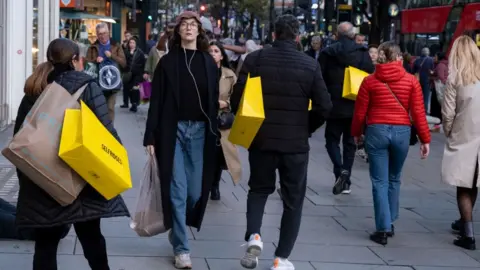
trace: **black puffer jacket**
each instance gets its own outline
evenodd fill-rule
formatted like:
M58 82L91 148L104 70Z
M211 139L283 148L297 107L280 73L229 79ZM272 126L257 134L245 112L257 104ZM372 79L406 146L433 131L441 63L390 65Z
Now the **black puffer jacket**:
M297 50L295 41L275 41L272 48L267 48L250 53L245 59L232 95L230 99L233 112L237 111L246 82L248 73L253 77L260 76L262 81L263 100L265 113L265 119L250 148L265 151L274 151L284 153L303 153L309 151L308 139L310 134L321 125L331 109L332 105L322 77L321 69L317 61L306 54ZM308 113L308 104L310 99L312 100L313 110Z
M323 72L323 77L332 99L333 109L330 115L330 118L352 118L355 104L353 100L342 98L343 88L345 67L352 66L372 74L374 70L374 66L369 55L367 47L357 44L352 40L342 36L338 41L323 50L319 57L319 62Z
M17 208L16 224L21 228L36 228L51 227L102 218L121 216L129 216L128 209L120 195L115 198L108 201L88 184L86 186L77 199L71 205L64 207L61 206L45 192L18 170L17 170L20 186ZM92 77L84 73L75 71L66 71L56 76L52 76L51 80L53 79L72 94L76 92L80 87L89 82L89 84L81 98L96 115L111 133L114 136L120 141L116 131L108 117L108 112L105 98L100 88ZM39 96L24 96L21 102L17 116L14 129L14 134L18 132L27 114Z

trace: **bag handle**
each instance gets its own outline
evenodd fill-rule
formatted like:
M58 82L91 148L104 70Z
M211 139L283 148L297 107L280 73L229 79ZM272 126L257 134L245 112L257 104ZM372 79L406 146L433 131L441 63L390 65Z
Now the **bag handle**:
M397 102L402 108L409 116L410 122L413 123L412 119L408 111L399 100L390 87L385 81L384 84L387 88L391 94L395 99Z
M75 100L78 100L85 90L86 88L89 84L90 83L86 83L86 84L79 88L72 96Z
M263 49L261 49L260 48L259 53L255 61L255 65L254 72L255 76L259 76L258 72L259 62L259 61L261 57L261 55L263 51Z

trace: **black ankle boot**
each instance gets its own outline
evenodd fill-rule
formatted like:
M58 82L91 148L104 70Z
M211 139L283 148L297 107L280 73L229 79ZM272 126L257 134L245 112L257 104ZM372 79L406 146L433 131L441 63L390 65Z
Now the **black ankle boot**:
M211 192L211 194L210 199L213 200L220 200L220 194L219 187L212 187Z
M393 224L391 226L391 232L387 232L387 236L389 237L393 237L395 234L395 228Z
M387 237L388 237L386 232L376 232L370 235L370 240L372 240L372 241L385 246L388 242Z
M460 236L455 240L454 241L454 245L461 247L465 249L471 250L475 250L476 248L475 238L473 237L468 237L464 235L461 236Z

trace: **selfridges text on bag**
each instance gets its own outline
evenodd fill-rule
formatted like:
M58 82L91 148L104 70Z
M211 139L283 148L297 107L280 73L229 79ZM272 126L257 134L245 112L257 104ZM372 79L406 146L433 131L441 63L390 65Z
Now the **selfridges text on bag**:
M146 166L145 175L140 187L140 191L135 212L134 213L130 226L139 236L146 237L151 237L166 232L164 224L163 212L161 194L160 180L158 174L158 168L156 158L154 155L149 155L149 159Z
M27 115L22 127L17 133L2 153L8 160L37 185L45 191L62 206L70 205L78 196L85 186L86 182L58 156L62 126L66 109L76 109L81 108L78 100L88 84L81 87L73 96L60 85L54 82L48 86L37 100L32 108Z

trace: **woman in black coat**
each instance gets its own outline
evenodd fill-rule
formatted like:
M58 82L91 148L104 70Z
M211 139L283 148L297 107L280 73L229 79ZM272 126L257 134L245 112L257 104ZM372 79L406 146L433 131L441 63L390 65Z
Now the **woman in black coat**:
M169 43L169 53L162 57L155 71L152 86L152 92L145 133L144 144L151 154L155 153L159 166L165 228L171 229L169 238L174 250L175 258L175 267L182 269L192 267L188 242L187 225L200 228L205 211L216 168L216 144L219 139L217 128L217 117L219 106L218 69L213 59L208 52L209 44L201 25L199 16L195 12L187 11L178 16L173 36Z
M125 108L129 108L129 100L132 105L129 111L137 112L137 106L139 105L140 101L139 84L143 82L143 75L146 61L144 53L141 49L137 47L137 39L133 36L128 43L129 49L125 51L126 55L127 65L127 72L132 75L127 77L129 81L124 81L123 96L123 100L124 104L120 107Z
M17 170L20 186L17 207L16 223L19 229L35 228L35 249L33 265L33 270L57 270L57 248L60 240L65 232L65 225L74 224L75 231L82 246L86 257L92 270L109 270L105 240L100 230L100 219L110 217L129 216L128 210L120 195L108 201L87 183L85 187L74 202L67 206L62 206L43 190L35 184L19 170ZM48 62L53 66L53 70L48 77L48 83L55 81L72 94L84 85L89 83L81 98L116 139L121 141L108 116L106 101L101 89L91 76L79 71L79 48L75 43L67 39L56 39L50 43L47 52ZM15 122L14 135L18 132L28 113L38 98L40 93L32 95L26 94L21 101Z

